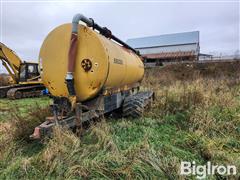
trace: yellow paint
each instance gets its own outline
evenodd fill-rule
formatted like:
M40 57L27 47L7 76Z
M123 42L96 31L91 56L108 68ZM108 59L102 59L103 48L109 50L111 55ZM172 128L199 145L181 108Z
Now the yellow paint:
M116 88L122 88L127 85L131 85L142 80L144 72L144 66L141 59L137 55L130 51L125 49L119 45L101 35L90 28L83 25L79 25L78 30L78 50L75 67L74 76L74 81L77 97L79 101L84 101L94 97L99 93L102 88L106 90ZM65 24L58 27L51 32L49 34L44 41L40 51L39 59L40 65L42 68L41 76L44 84L54 96L60 96L67 97L69 96L65 82L65 78L67 70L68 60L68 52L70 43L71 29L71 24ZM82 68L81 63L83 59L89 59L92 63L92 68L87 72Z
M12 50L2 43L0 43L0 60L3 60L2 63L5 67L11 77L11 78L9 81L9 83L14 84L25 84L23 85L32 84L37 84L41 83L41 81L40 77L36 77L32 79L27 80L27 82L18 82L19 80L19 73L21 64L26 62L22 62L22 61L18 55ZM28 63L30 63L29 61Z
M15 84L16 82L17 84L19 70L21 62L21 60L14 51L9 48L2 43L0 43L0 59L4 60L3 63L3 64L6 68L6 69L12 78Z

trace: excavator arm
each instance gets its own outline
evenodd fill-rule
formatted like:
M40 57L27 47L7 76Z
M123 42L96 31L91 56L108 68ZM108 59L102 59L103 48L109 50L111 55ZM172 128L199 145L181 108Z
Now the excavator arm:
M0 41L0 60L2 61L3 67L4 65L6 69L12 78L15 82L16 83L20 82L19 81L19 72L20 66L22 62L20 58L19 58L15 52L2 43Z

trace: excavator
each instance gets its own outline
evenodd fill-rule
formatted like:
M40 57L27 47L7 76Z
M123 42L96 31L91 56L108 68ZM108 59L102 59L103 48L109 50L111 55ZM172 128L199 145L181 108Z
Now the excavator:
M45 88L41 81L40 74L38 68L38 63L22 61L16 53L12 50L2 43L0 41L0 61L1 59L3 65L6 69L11 77L13 81L13 84L6 86L4 86L0 87L0 98L18 99L30 97L37 97L41 95L41 93Z

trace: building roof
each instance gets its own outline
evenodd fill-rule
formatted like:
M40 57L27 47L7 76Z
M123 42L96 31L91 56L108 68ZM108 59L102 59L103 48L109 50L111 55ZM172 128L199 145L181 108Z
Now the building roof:
M199 43L199 31L191 31L193 32L188 32L171 34L167 34L163 35L153 36L138 38L128 39L126 43L132 47L135 48L143 48L154 47L167 46L185 44L194 44Z

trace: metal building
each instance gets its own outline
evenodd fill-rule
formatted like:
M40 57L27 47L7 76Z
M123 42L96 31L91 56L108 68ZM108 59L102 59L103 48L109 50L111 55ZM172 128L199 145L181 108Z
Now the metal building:
M167 62L193 61L194 61L198 60L199 52L200 52L199 39L199 31L192 31L194 32L189 32L170 34L155 36L146 37L130 39L127 40L127 44L140 51L140 53L145 59L145 63L154 63L161 64Z

